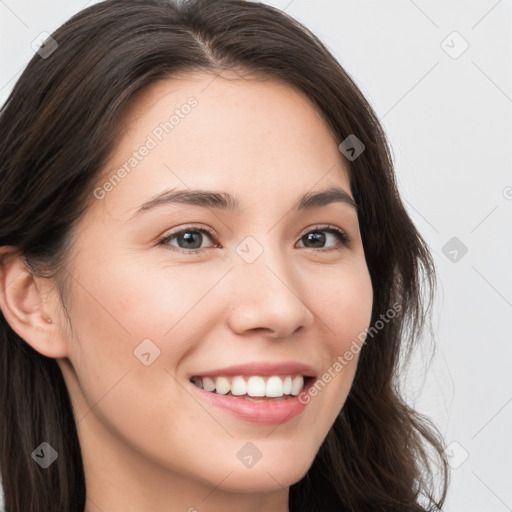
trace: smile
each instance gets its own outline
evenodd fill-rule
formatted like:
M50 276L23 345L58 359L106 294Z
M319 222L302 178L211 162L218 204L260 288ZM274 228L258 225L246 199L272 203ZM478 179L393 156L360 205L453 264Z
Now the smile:
M246 421L265 424L280 424L289 421L302 413L308 404L300 401L298 395L302 392L306 392L313 384L316 378L299 375L278 375L263 377L255 375L248 377L237 376L231 377L224 376L212 377L192 377L190 380L192 388L206 402L226 411L237 418Z
M285 396L296 396L301 392L304 387L304 376L300 375L288 375L284 376L276 375L264 377L262 376L236 376L232 377L226 376L199 377L195 376L190 380L198 387L206 391L213 392L217 394L226 395L230 394L236 396L277 398Z

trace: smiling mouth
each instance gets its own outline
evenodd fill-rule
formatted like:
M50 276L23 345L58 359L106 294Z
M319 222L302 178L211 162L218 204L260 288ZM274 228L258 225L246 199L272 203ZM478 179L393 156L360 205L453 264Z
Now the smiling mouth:
M315 378L301 375L284 375L266 376L266 377L254 375L255 376L219 376L205 377L193 376L189 381L199 388L212 393L220 395L233 396L251 401L279 401L288 400L297 396Z

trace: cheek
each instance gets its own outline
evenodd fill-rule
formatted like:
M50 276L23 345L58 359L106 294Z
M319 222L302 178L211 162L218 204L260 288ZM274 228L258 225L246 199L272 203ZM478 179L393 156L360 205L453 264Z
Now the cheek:
M318 288L316 294L309 299L318 306L314 313L319 319L319 324L323 332L323 342L318 351L322 358L322 372L305 400L314 400L316 396L323 395L320 399L324 405L323 410L328 417L327 422L332 423L341 409L350 390L357 367L360 352L371 320L373 297L373 291L370 277L366 265L355 265L346 268L344 272L323 280L323 286Z
M128 271L118 267L106 268L94 281L87 284L85 279L77 277L82 285L75 288L73 306L70 311L75 337L70 358L77 381L77 389L71 378L77 419L84 432L95 428L96 420L133 446L153 446L139 437L145 431L149 439L162 441L167 436L179 435L177 425L184 421L193 421L186 409L176 405L175 400L184 393L181 384L174 379L174 368L189 351L190 335L185 332L193 317L187 315L201 305L199 300L204 291L203 287L186 286L191 280L173 280L170 271L168 279L151 278L158 272L148 273L129 271L129 266L119 265ZM199 337L201 330L196 321L192 332Z
M132 401L137 396L153 396L156 389L160 390L164 379L171 390L179 391L179 385L173 379L175 369L193 348L196 341L206 339L213 322L218 321L222 307L215 293L205 297L215 286L225 272L221 269L186 272L176 268L157 268L144 271L142 267L125 263L109 267L103 266L100 274L96 268L95 279L88 282L84 276L93 274L93 268L82 267L82 276L75 275L81 286L76 286L71 314L76 341L72 344L70 358L77 374L82 392L87 403L80 406L86 410L101 399L104 404L109 400L101 398L108 392L112 396L122 397L123 385L117 383L122 379L131 382L132 390L124 389ZM123 401L111 403L113 413L122 414Z
M317 281L316 291L310 299L315 308L314 312L319 317L321 326L325 330L330 349L338 353L343 352L350 346L353 340L359 340L371 321L373 298L373 291L370 276L365 264L357 263L324 277L321 282Z
M123 292L116 297L112 298L112 307L131 329L140 336L149 337L150 334L161 340L179 331L187 330L193 325L195 330L201 327L198 318L207 318L207 313L219 302L214 290L220 278L230 269L227 265L225 269L218 266L212 267L206 266L200 269L173 267L152 269L147 272L136 271L129 275L124 274L112 277L118 287L119 280L123 282Z

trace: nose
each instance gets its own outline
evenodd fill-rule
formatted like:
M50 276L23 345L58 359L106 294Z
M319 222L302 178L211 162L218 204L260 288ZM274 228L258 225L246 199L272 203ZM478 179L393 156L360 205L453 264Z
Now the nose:
M299 278L285 261L268 257L268 251L264 251L256 261L249 263L242 261L237 262L236 267L231 274L231 306L228 316L228 324L234 332L241 335L251 331L262 331L269 336L279 338L289 336L300 329L310 326L314 320L314 315L304 300L303 291L307 284L303 278L301 286Z

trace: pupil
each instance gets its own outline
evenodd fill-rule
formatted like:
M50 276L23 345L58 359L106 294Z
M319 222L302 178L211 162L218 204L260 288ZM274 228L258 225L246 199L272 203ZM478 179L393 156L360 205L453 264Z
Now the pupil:
M319 243L320 246L324 244L325 242L325 234L321 232L314 232L309 234L305 236L307 236L308 242Z
M192 243L193 245L193 239L194 235L200 235L199 233L195 232L187 232L180 236L180 239L185 241L188 244ZM193 248L191 249L199 248L201 244L200 240L199 238L199 243L192 247L189 245L185 248Z

